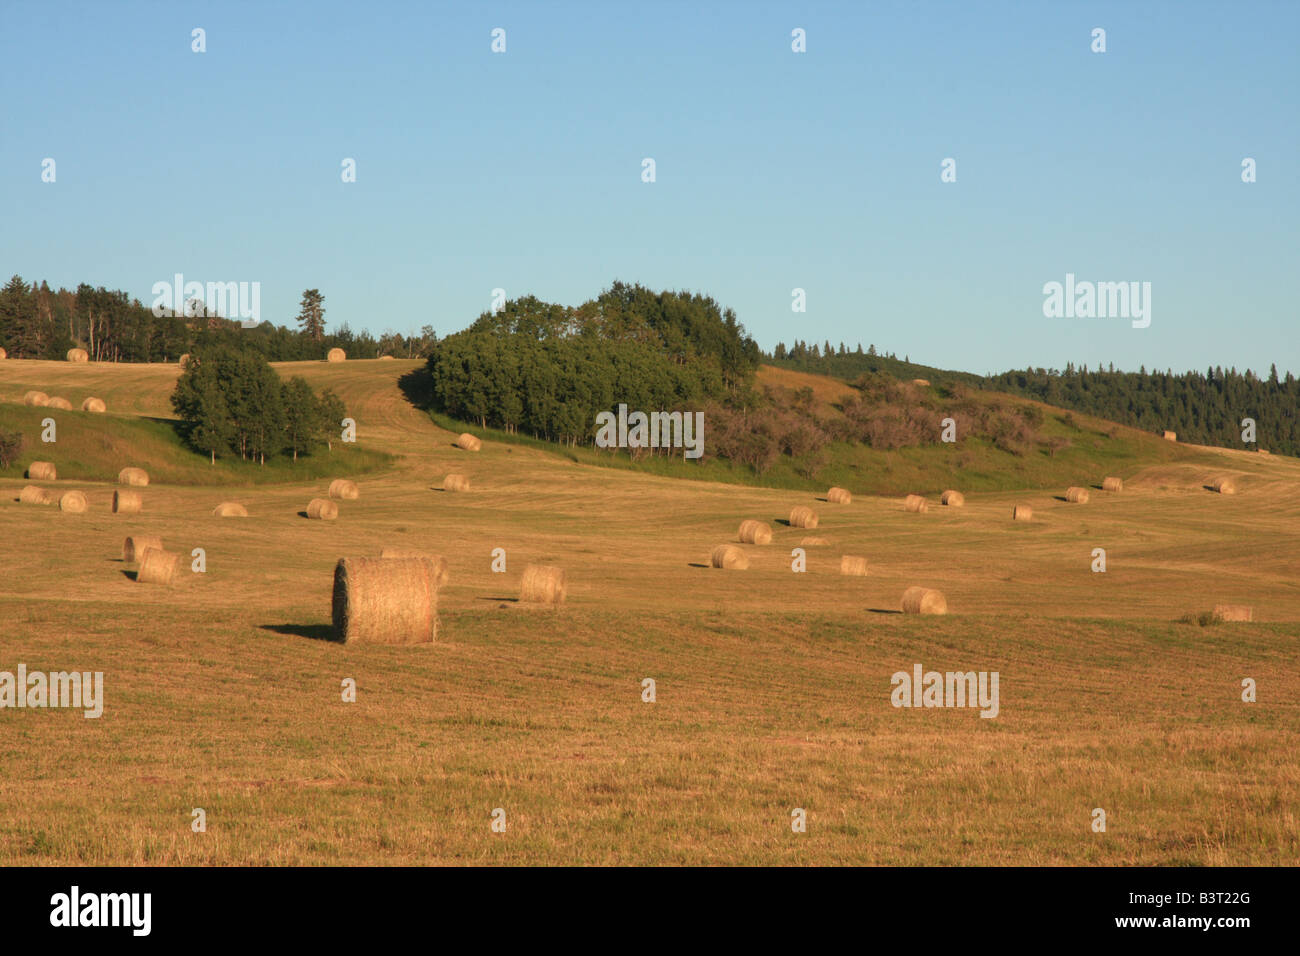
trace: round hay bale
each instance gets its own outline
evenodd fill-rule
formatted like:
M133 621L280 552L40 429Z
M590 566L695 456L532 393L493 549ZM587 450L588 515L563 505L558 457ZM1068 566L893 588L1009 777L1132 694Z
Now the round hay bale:
M140 555L136 578L137 583L166 585L171 583L180 561L180 554L166 551L159 547L150 546L143 549Z
M346 361L346 353L340 348L332 348L327 352L326 361L332 363Z
M818 515L810 507L801 505L793 508L790 514L789 521L790 526L812 530L817 528L819 520Z
M19 496L19 501L24 504L45 505L51 505L55 503L55 498L52 492L34 485L30 485L23 488Z
M436 640L438 628L438 588L434 563L427 558L410 557L406 558L343 558L337 563L334 574L332 602L332 618L336 639L344 643L372 643L398 645L428 643Z
M460 474L449 474L444 478L443 489L449 492L462 492L470 490L470 480L467 476Z
M916 378L912 380L912 384L919 386L928 386L931 384L929 380L921 378Z
M136 467L128 467L123 469L119 472L118 479L119 484L137 487L143 487L149 485L149 476L143 469Z
M89 359L88 353L85 349L77 348L72 348L66 354L66 361L76 363L86 363Z
M861 556L847 555L843 555L841 558L840 573L843 575L864 576L868 575L868 568L867 559Z
M1076 486L1072 486L1066 490L1066 501L1072 503L1088 503L1090 496L1088 489Z
M101 399L93 396L85 399L82 404L81 411L96 413L102 413L106 412L106 403Z
M456 446L464 450L476 452L481 449L482 443L480 439L468 433L463 433L458 438L456 442Z
M1162 433L1162 437L1166 440L1176 442L1177 438L1176 433L1165 429Z
M328 491L328 496L333 499L357 500L359 497L359 489L356 483L347 479L335 479L330 483Z
M1213 611L1214 617L1221 621L1230 622L1253 622L1253 606L1220 604L1215 606Z
M838 487L831 487L827 494L827 499L828 503L844 504L850 504L852 500L852 495L848 490Z
M1015 505L1013 508L1013 521L1032 521L1032 507L1025 505Z
M928 502L924 497L916 495L907 495L904 500L904 510L909 513L926 513L928 510Z
M807 547L815 547L826 546L829 544L828 540L822 537L813 536L803 538L800 542L800 546Z
M72 405L70 401L65 398L58 396L53 396L48 398L47 402L45 403L47 407L63 410L72 410Z
M139 492L128 490L116 490L114 494L112 504L112 514L133 514L140 513L143 509L143 498Z
M564 603L567 593L566 573L560 568L551 566L529 565L524 570L519 601L526 603L536 603L558 605Z
M964 495L960 492L955 490L946 490L942 493L941 500L941 505L951 507L963 507L965 503Z
M946 599L942 593L937 590L915 586L907 589L904 593L902 599L902 609L905 614L947 614L947 608Z
M401 558L425 558L433 562L435 569L435 581L439 588L446 586L449 580L449 567L446 558L441 555L414 549L385 547L381 549L380 557L384 559Z
M1260 448L1261 449L1257 449L1258 454L1265 455L1269 455L1272 453L1268 450L1264 449Z
M213 516L218 517L248 517L247 509L241 504L233 502L223 502L216 507L213 512Z
M713 568L717 568L733 570L743 570L749 568L749 560L745 553L739 548L729 544L716 546L711 554L710 563Z
M39 461L33 461L28 467L26 477L32 480L41 480L52 481L57 480L57 470L55 465L51 462Z
M379 356L379 360L384 360L388 361L395 360L395 357L391 355L383 355Z
M739 541L743 543L762 545L770 544L772 540L772 528L766 523L752 519L745 519L740 525L738 535Z
M0 348L0 360L3 360L7 358L7 353L4 348Z
M1123 480L1117 477L1109 476L1103 479L1102 487L1105 492L1121 492L1123 488Z
M337 519L339 512L338 506L330 499L313 498L309 503L306 510L308 518L312 519L331 520Z
M191 359L190 353L184 353L179 357L178 362L181 369L184 370L190 365Z
M25 393L23 400L24 404L30 406L42 407L47 406L49 399L48 395L43 392L35 390L30 390Z
M1211 487L1217 492L1224 495L1231 495L1236 493L1236 484L1234 479L1225 477L1216 479L1212 482Z
M139 561L144 551L148 548L164 549L163 542L159 536L149 535L136 535L126 537L123 547L123 559L125 563L135 563Z
M65 512L78 514L87 512L87 500L85 494L79 491L74 490L67 492L60 497L58 502L60 510Z

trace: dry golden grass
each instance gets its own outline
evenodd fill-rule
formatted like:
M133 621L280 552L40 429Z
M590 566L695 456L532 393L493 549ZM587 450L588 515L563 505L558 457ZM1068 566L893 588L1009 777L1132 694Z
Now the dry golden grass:
M371 440L401 457L348 507L346 534L297 517L319 482L238 489L257 522L206 520L220 489L166 484L149 487L149 509L126 520L108 513L113 484L78 481L92 505L84 516L17 505L20 477L0 478L0 528L23 548L0 595L8 668L103 670L107 701L99 722L69 711L4 711L6 773L0 777L0 864L850 863L865 864L1294 864L1300 853L1295 805L1300 804L1300 669L1294 650L1299 611L1300 461L1225 451L1220 464L1159 464L1126 476L1124 490L1079 509L1058 500L1059 488L968 496L917 521L890 498L856 495L852 508L828 509L819 528L836 550L809 549L807 574L791 573L790 552L808 533L785 525L792 492L672 480L576 465L557 454L488 442L480 453L495 493L483 497L428 493L465 455L394 387L417 362L292 363L281 370L338 391ZM452 556L458 573L439 595L439 641L414 647L342 645L330 640L333 570L341 554L431 545ZM0 396L19 401L27 388L92 389L118 414L163 414L178 367L9 362L0 367ZM999 670L1002 712L992 721L965 710L897 710L889 705L890 675L920 662L928 669ZM137 587L119 559L123 534L158 535L184 558L167 588ZM527 564L564 566L569 592L560 613L511 613ZM746 574L711 574L706 556L748 517L773 525L773 546L750 551ZM898 615L900 594L919 581L947 595L949 615ZM1202 627L1177 622L1189 609L1250 604L1255 622ZM847 581L838 573L841 552L871 555L871 576ZM1249 492L1222 498L1203 489L1226 470L1245 477ZM790 833L790 808L809 809L809 833ZM191 833L189 808L208 810L209 833ZM1090 811L1108 808L1109 833L1090 833ZM488 812L507 810L508 833L490 833ZM1242 678L1258 681L1259 702L1241 703ZM1015 503L1034 507L1032 523L1008 521ZM642 678L657 679L657 703L641 702ZM187 555L205 548L207 573L192 573ZM357 680L357 704L340 700L342 679ZM1095 547L1107 549L1107 573L1091 572ZM496 547L507 551L507 573L490 570Z

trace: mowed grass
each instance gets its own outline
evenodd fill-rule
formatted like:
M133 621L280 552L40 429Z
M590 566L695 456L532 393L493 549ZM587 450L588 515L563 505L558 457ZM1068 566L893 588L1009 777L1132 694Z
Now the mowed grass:
M0 669L104 671L106 708L99 721L58 710L0 710L0 861L9 864L86 863L806 863L1293 864L1300 855L1297 624L1300 619L1300 462L1237 453L1137 467L1120 496L1096 492L1087 506L1058 501L1065 488L970 494L967 508L905 515L897 498L862 496L836 507L807 492L688 482L577 464L551 452L490 442L474 455L404 401L395 383L415 362L301 364L355 407L359 433L399 462L367 479L335 523L298 517L319 483L289 483L241 491L249 520L209 517L225 490L205 486L151 485L141 516L73 515L12 502L23 482L0 479L0 532L6 545ZM439 644L408 648L339 645L327 640L333 563L390 544L439 550L452 562ZM1000 715L989 721L972 709L893 709L889 676L919 663L927 670L999 671ZM186 558L173 588L136 585L120 560L123 536L153 532ZM557 610L527 610L513 601L527 562L557 563L570 573L569 604ZM745 546L752 569L726 573L701 566L747 516L774 523L772 546ZM953 612L944 619L893 614L909 584L942 588ZM1219 603L1253 604L1259 622L1201 627L1176 620ZM811 533L780 524L794 504L812 504L823 520ZM790 572L791 550L811 534L830 543L808 549L808 573ZM460 495L437 490L448 471L469 474L475 490ZM1237 476L1241 492L1228 498L1202 488L1216 474ZM840 577L843 553L867 556L869 577ZM1035 522L1012 524L1012 503L1032 504ZM808 810L808 833L790 832L792 808ZM190 832L192 808L207 810L208 833ZM208 572L190 573L189 554L204 548ZM1091 572L1094 547L1107 549L1108 572ZM1090 831L1093 808L1107 810L1107 833ZM1259 701L1241 702L1241 680L1257 681ZM495 547L507 550L506 574L489 569ZM357 680L357 703L341 701L343 679ZM641 701L645 677L657 680L657 702ZM507 832L490 831L495 807L506 810Z

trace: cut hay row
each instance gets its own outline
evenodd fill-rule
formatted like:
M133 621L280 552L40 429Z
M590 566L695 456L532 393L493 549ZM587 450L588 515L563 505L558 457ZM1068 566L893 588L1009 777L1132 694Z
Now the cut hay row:
M800 546L807 547L820 547L829 545L829 541L822 537L812 536L801 539Z
M85 494L79 491L73 490L65 493L60 497L58 502L60 510L64 512L80 514L86 512L87 508L87 500Z
M242 504L231 502L223 502L216 507L213 512L213 516L218 517L248 517L248 511Z
M341 558L335 568L332 599L332 619L336 638L343 643L359 642L398 645L429 643L436 639L438 627L438 592L437 573L433 560L421 557L387 558L363 558Z
M106 413L106 404L101 398L91 396L86 398L83 402L81 407L82 411L96 413Z
M327 352L326 361L332 363L342 362L346 360L346 354L344 350L340 348L332 348Z
M841 556L840 572L842 575L865 576L868 574L868 568L867 559L861 556L847 555Z
M903 612L909 614L936 614L940 615L948 613L946 599L942 593L936 590L915 586L909 588L904 592L901 603Z
M55 503L55 494L49 490L32 485L28 485L21 490L19 497L19 501L24 504L43 505L51 505Z
M332 481L329 486L328 491L328 497L332 499L351 500L357 500L359 497L359 488L357 484L351 480L339 478Z
M963 507L965 503L964 495L960 492L955 490L946 490L942 493L941 500L941 505L951 507Z
M1213 612L1214 617L1224 622L1253 622L1253 606L1220 604L1215 606Z
M1013 521L1032 521L1033 512L1031 507L1026 505L1015 505L1013 508Z
M160 547L145 547L140 557L136 578L137 583L166 585L171 583L180 561L179 554L165 551Z
M1076 486L1072 486L1066 490L1066 500L1070 503L1088 503L1090 496L1089 491L1085 488Z
M741 549L729 544L723 544L714 548L710 557L710 564L714 568L733 570L742 570L749 568L749 559Z
M771 544L772 538L772 528L766 523L752 519L745 519L740 525L738 535L739 541L743 543L763 545Z
M128 467L123 469L119 472L117 480L119 484L137 487L143 487L148 486L150 480L148 474L143 469L136 467Z
M480 451L482 446L481 440L472 434L466 433L459 435L456 441L456 446L463 450L475 452Z
M53 463L42 461L33 461L28 467L26 477L32 480L51 481L57 480L57 468Z
M1105 492L1121 492L1123 488L1123 480L1117 477L1110 476L1103 478L1102 487Z
M827 499L828 503L843 504L850 504L852 500L852 494L847 490L840 487L831 487L827 494Z
M564 603L567 595L567 586L565 572L558 567L537 565L529 565L524 570L519 601L526 603L557 605Z
M1211 484L1212 489L1219 494L1228 495L1235 494L1237 490L1235 480L1231 478L1216 478Z
M333 500L318 498L314 498L309 503L306 510L309 519L330 520L336 520L340 511Z
M450 492L464 492L470 490L470 480L467 476L460 474L448 474L445 478L443 484L443 490Z
M37 407L43 407L47 405L50 397L44 392L36 390L29 390L24 395L23 401L25 405Z
M80 363L85 363L89 361L89 356L87 350L80 348L74 348L67 351L66 358L67 362Z
M435 580L439 588L446 586L449 580L449 568L447 560L444 556L420 550L389 547L383 547L379 556L384 559L397 558L425 558L432 561L435 569Z
M915 495L908 494L904 500L904 510L909 513L926 513L928 510L928 503L924 497Z
M122 554L124 563L136 563L141 557L144 551L149 548L163 549L163 542L159 536L151 535L133 535L125 538Z
M143 498L139 492L119 489L114 492L112 504L112 514L137 514L143 510Z
M789 517L789 526L811 530L817 528L819 520L815 511L809 507L800 505L793 508Z

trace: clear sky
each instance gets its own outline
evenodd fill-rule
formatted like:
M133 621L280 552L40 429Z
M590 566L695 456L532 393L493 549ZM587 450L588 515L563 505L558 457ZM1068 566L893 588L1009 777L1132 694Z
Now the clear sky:
M303 289L320 288L331 328L458 331L490 305L493 288L576 305L617 279L709 293L733 309L765 350L782 340L862 342L928 364L980 372L1075 363L1204 369L1209 364L1300 372L1297 242L1300 219L1300 4L1291 2L953 3L529 2L525 3L5 2L0 14L0 272L72 287L82 281L126 290L148 304L158 280L260 281L263 319L291 324ZM1044 282L1079 280L1151 282L1151 327L1135 330L1126 319L1044 318ZM1257 183L1241 182L1242 158L1257 160ZM791 313L791 289L806 289L807 312ZM957 182L940 182L940 163L955 158ZM343 158L356 159L357 182L341 182ZM1106 53L1091 52L1093 28L1106 29ZM191 52L193 28L206 30L206 53ZM793 28L805 29L807 53L791 51ZM656 160L656 182L642 183L642 158ZM490 51L495 27L506 30L506 53ZM41 182L44 158L56 160L56 182Z

